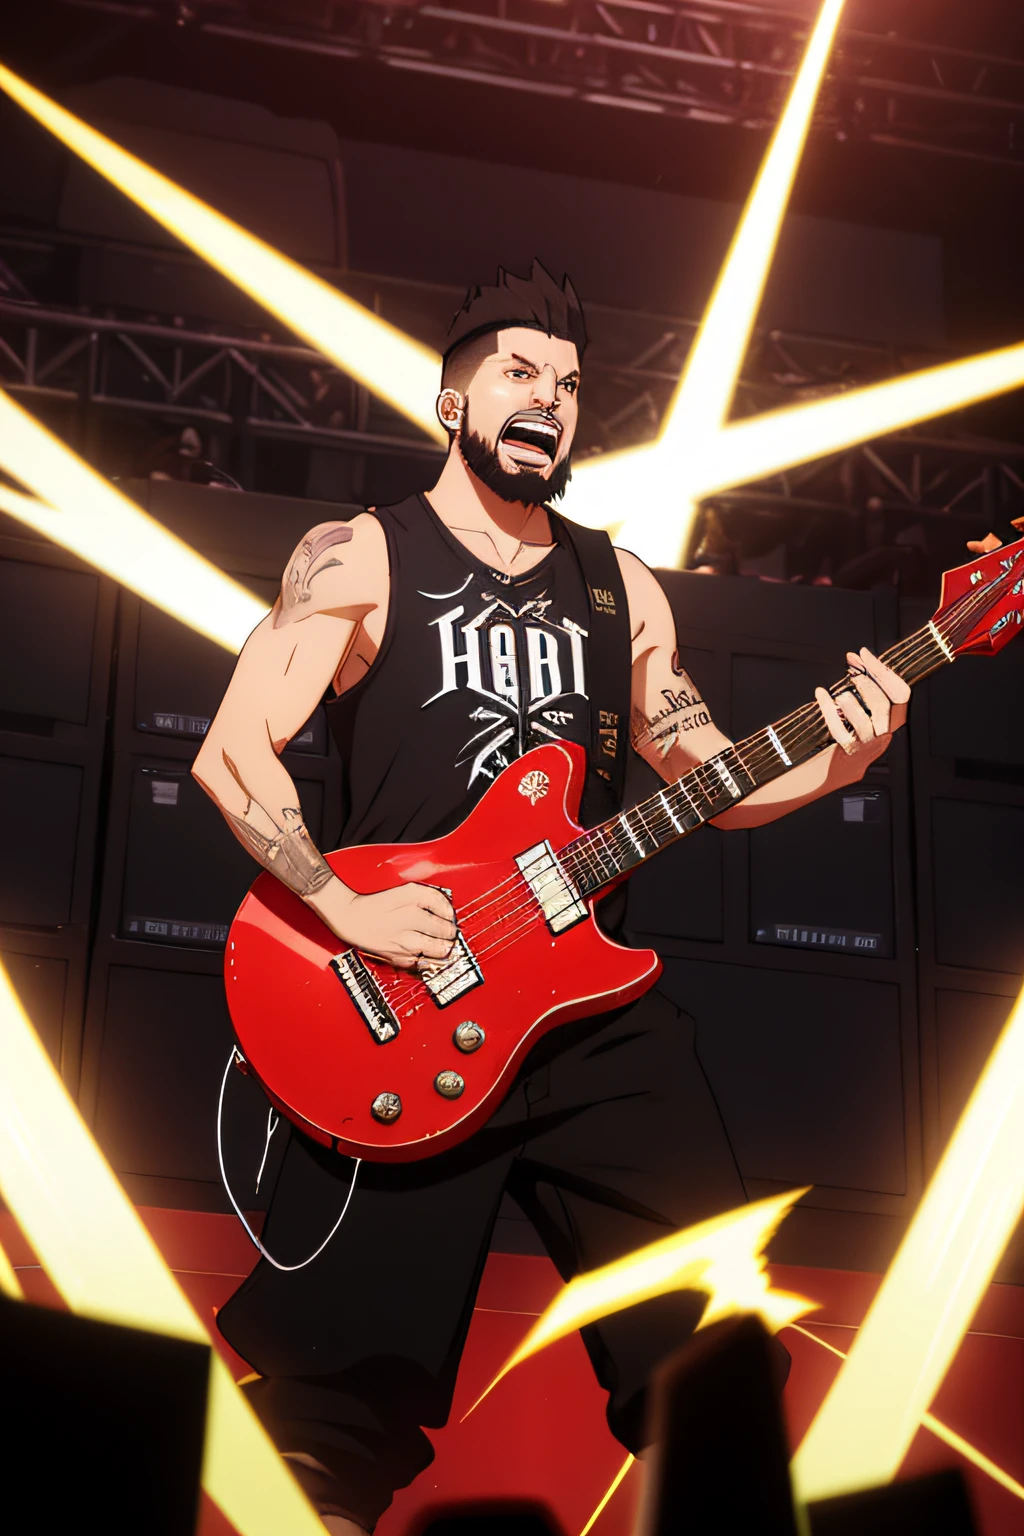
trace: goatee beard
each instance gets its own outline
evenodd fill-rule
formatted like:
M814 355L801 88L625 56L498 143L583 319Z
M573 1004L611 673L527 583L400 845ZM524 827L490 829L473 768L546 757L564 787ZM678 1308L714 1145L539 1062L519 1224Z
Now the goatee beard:
M518 472L509 472L502 467L496 448L491 447L471 429L469 421L469 403L467 398L459 444L460 451L467 466L486 487L505 501L531 507L544 505L548 500L557 500L563 495L571 477L571 465L569 455L555 466L550 476L546 477L538 471L522 469Z

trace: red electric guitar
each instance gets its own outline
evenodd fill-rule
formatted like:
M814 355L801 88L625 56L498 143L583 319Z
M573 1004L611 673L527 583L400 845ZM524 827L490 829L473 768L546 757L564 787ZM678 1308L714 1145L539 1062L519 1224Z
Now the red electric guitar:
M225 959L227 997L243 1060L275 1105L308 1135L347 1154L379 1161L415 1160L461 1143L495 1111L531 1045L557 1025L633 1001L653 984L662 966L654 951L625 948L608 939L592 920L592 901L657 852L832 743L816 704L808 704L715 757L611 821L583 832L576 821L586 767L584 749L572 744L550 744L527 753L504 771L457 830L430 843L354 846L327 855L331 867L352 889L368 894L408 880L435 885L450 894L459 927L453 953L426 975L404 971L352 949L345 949L308 907L269 873L261 873L243 901L229 933ZM1024 542L1023 538L944 575L940 607L927 625L886 652L881 659L911 685L964 653L995 654L1024 624Z

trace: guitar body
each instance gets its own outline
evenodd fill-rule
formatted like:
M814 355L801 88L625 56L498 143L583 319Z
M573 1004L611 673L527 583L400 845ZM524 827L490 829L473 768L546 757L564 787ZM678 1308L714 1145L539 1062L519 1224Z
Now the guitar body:
M369 894L409 881L445 888L454 904L459 931L452 956L421 977L344 948L312 912L269 873L261 874L241 905L228 937L225 964L227 999L245 1063L283 1113L321 1143L372 1161L411 1161L459 1144L495 1111L530 1047L553 1027L633 1001L651 986L662 968L656 953L619 946L602 935L581 892L608 889L663 846L695 830L786 770L832 744L816 702L718 754L629 810L583 835L576 821L587 761L582 748L564 742L537 748L508 767L457 830L430 843L358 846L327 855L331 867L354 891ZM1024 625L1024 539L945 574L942 604L925 627L887 651L881 659L912 684L966 651L995 655ZM849 684L846 678L829 690L836 699Z
M346 949L309 908L268 872L260 875L242 903L228 937L224 967L229 1008L245 1063L276 1106L310 1136L347 1154L377 1161L409 1161L439 1152L466 1139L496 1110L530 1047L553 1027L633 1001L651 986L662 969L657 954L616 945L598 929L589 907L580 908L570 926L556 932L516 858L546 842L555 853L580 834L576 818L585 774L585 752L571 743L536 748L508 767L455 832L427 843L355 846L326 855L333 870L353 889L365 895L409 880L449 891L467 952L450 973L469 983L451 999L443 991L444 963L439 963L436 996L426 979Z

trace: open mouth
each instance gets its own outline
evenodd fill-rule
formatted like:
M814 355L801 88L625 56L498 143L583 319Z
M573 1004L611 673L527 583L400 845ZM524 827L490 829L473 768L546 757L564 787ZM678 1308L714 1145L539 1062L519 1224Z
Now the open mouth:
M561 433L561 426L551 418L523 414L512 417L503 429L499 441L507 456L515 463L525 468L536 469L546 468L554 462L558 449Z

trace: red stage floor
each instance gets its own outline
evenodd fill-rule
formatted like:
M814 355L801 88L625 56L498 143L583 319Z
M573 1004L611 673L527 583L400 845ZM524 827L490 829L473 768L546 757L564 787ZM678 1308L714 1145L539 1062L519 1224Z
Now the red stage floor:
M575 1335L518 1367L464 1423L459 1420L504 1362L558 1287L558 1277L546 1258L493 1253L487 1265L457 1387L450 1425L433 1435L437 1459L412 1488L402 1491L378 1527L379 1536L401 1536L428 1507L471 1497L529 1497L549 1505L567 1536L578 1536L622 1464L625 1454L606 1428L602 1394L594 1382L582 1344ZM1024 1484L1024 1288L992 1285L933 1407L934 1414ZM254 1251L233 1217L143 1207L142 1216L199 1312L208 1320L251 1267ZM873 1274L773 1266L774 1283L818 1300L822 1305L805 1326L838 1349L847 1350L879 1281ZM907 1475L956 1464L966 1469L982 1536L1024 1536L1024 1502L970 1465L926 1430L920 1430L904 1466ZM836 1356L789 1329L782 1335L794 1359L784 1403L794 1445L802 1435L840 1364ZM9 1218L0 1214L0 1236L31 1300L56 1299L32 1258ZM593 1526L594 1536L629 1536L640 1472L633 1470ZM205 1506L198 1536L227 1536L231 1529L212 1505ZM249 1368L222 1343L220 1349L241 1377Z

